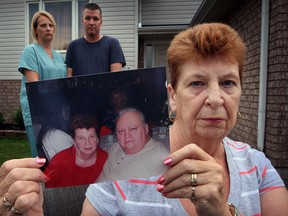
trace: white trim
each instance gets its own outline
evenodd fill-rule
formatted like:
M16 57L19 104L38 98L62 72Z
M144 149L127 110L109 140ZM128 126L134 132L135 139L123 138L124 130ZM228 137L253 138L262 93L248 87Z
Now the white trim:
M250 191L241 193L241 197L244 197L257 194L259 193L259 190L252 190L254 191Z
M141 206L152 207L156 207L167 208L171 209L172 207L172 206L166 203L162 204L164 203L154 203L142 202L134 201L126 200L125 203L131 205Z

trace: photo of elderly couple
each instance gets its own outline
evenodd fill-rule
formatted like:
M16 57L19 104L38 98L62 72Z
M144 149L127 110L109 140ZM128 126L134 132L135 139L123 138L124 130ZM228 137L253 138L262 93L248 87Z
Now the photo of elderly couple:
M159 175L166 171L167 167L162 162L169 154L169 139L168 128L169 124L167 100L166 73L165 67L126 71L122 73L107 73L50 80L26 84L34 131L38 155L47 159L43 171L50 180L44 184L48 188L74 186L108 181L121 180L133 178L145 178Z

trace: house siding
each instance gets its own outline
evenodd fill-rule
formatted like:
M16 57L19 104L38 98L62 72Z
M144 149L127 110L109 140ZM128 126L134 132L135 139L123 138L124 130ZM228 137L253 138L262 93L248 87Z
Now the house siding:
M11 122L11 116L16 112L19 107L19 94L21 83L20 79L21 75L17 69L20 55L25 45L25 19L24 0L2 0L0 3L0 67L0 111L4 117L4 121L7 123Z
M173 0L141 0L141 20L139 20L142 24L142 26L149 26L182 25L189 25L192 17L198 9L202 1L196 0L193 1L189 0L181 0L177 1Z
M2 0L0 3L0 33L1 31L0 38L0 80L10 80L19 79L21 76L18 71L17 68L19 60L19 57L25 45L25 15L24 4L23 0ZM17 16L14 15L17 14Z
M266 122L265 129L265 144L264 153L269 158L280 174L286 185L288 185L288 87L287 83L288 75L288 11L288 3L284 0L270 0L269 25L268 65L267 84ZM257 148L258 107L259 93L260 56L261 14L261 1L255 0L245 0L230 17L226 18L226 22L232 25L242 36L247 46L247 56L243 74L243 89L240 106L241 117L236 127L229 135L232 138L246 142Z
M103 25L101 29L101 34L108 35L114 37L118 39L122 47L125 57L127 65L126 65L125 69L137 69L138 41L137 21L138 17L138 1L134 0L124 0L120 1L116 0L98 0L93 2L97 3L101 7L103 16Z

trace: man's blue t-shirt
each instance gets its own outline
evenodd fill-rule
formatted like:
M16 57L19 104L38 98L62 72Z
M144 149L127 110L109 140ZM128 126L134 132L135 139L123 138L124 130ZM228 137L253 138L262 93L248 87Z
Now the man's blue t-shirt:
M73 76L93 74L97 73L106 72L110 72L110 65L114 63L122 63L122 67L126 66L125 58L122 49L118 40L112 37L107 36L103 36L100 40L94 43L87 42L84 37L77 39L71 42L68 47L66 55L66 64L68 68L72 68L73 72Z

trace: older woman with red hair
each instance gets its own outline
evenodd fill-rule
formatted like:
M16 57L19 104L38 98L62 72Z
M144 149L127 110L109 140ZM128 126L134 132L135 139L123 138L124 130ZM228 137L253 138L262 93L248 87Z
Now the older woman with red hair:
M170 148L171 154L162 162L170 168L159 177L152 177L148 179L121 181L90 185L87 191L82 215L131 215L135 212L140 215L222 215L288 215L287 203L288 193L281 178L263 153L251 148L248 144L231 140L227 136L237 122L241 92L242 74L246 48L239 35L236 31L227 25L218 23L210 24L202 24L186 30L176 36L168 49L168 62L170 78L168 89L171 112L175 118L173 124L170 128Z

